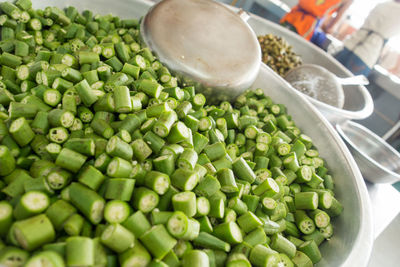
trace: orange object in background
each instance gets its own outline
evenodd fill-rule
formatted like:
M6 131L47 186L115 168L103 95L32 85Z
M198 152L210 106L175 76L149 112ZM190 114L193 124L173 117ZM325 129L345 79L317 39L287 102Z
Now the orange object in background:
M330 15L336 11L342 2L342 0L299 0L299 3L287 14L281 19L280 23L288 23L294 27L299 35L303 36L305 39L310 40L319 21L321 19L325 16Z

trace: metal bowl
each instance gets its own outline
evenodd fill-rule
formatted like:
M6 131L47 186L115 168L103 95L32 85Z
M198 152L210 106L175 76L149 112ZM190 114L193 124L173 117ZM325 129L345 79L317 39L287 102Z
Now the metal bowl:
M347 267L361 267L367 265L373 244L373 224L369 196L360 172L355 162L346 146L332 126L302 95L292 88L282 78L272 74L272 70L263 65L253 87L257 88L264 88L265 93L272 97L275 102L286 105L295 122L304 132L312 138L321 155L325 160L335 180L336 188L336 196L344 206L343 214L332 221L335 233L331 240L326 242L321 246L322 260L316 266ZM61 7L72 5L82 10L89 8L95 12L104 14L111 13L124 17L137 18L145 14L153 3L145 0L116 0L110 5L110 0L93 0L89 1L75 0L54 1L50 0L33 0L34 8L42 8L49 5L55 5Z
M264 19L256 15L252 15L248 22L257 35L264 35L270 33L284 38L289 44L293 46L293 51L301 57L304 63L309 63L319 65L327 69L339 77L350 77L354 75L334 58L326 52L300 36L277 24ZM359 120L364 119L371 115L373 111L373 101L367 89L363 86L356 86L343 86L345 97L343 109L328 105L304 94L303 94L333 125L352 119Z
M373 183L394 183L400 181L400 153L398 152L381 138L365 127L357 123L350 121L340 125L336 125L337 130L346 142L363 175L364 178Z

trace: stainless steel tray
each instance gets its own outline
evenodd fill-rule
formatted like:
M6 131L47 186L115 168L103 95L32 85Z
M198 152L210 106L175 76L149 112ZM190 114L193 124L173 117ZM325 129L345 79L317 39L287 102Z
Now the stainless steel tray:
M327 163L335 180L337 196L344 206L344 213L333 222L335 234L331 240L323 244L321 248L323 259L317 266L336 266L356 267L366 266L371 252L373 241L371 209L367 189L357 166L346 146L330 124L301 94L289 87L287 83L270 69L263 65L253 88L264 88L265 93L272 97L275 102L285 104L296 123L304 132L312 138L320 153ZM127 18L141 18L154 2L143 0L86 0L56 0L33 0L34 8L41 8L51 5L61 7L72 5L80 10L89 9L95 12L104 14L111 13ZM296 46L301 44L291 43Z

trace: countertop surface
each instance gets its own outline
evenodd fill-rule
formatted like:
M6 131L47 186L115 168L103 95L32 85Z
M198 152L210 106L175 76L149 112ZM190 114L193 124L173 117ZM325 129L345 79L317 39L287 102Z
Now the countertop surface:
M371 74L368 78L370 79L377 85L389 93L394 96L399 100L400 100L400 78L396 77L395 75L391 74L385 69L379 65L376 65L373 70Z
M400 213L392 222L379 236L375 241L368 266L369 267L391 266L396 267L394 266L399 266L400 258L400 253L398 253L398 249L400 246L400 238L399 240L400 232Z
M368 267L387 266L399 266L400 259L400 255L397 250L400 246L400 193L392 186L388 184L374 184L366 182L371 201L371 205L373 214L374 226L374 233L375 239L373 248Z
M388 184L374 184L366 182L371 201L372 210L374 222L374 235L376 239L380 234L384 231L400 212L400 193L392 186Z

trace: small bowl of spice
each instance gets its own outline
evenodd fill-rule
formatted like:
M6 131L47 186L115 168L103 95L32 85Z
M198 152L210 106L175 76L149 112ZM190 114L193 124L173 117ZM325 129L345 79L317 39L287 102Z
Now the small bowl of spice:
M262 52L262 61L282 77L290 70L302 64L302 60L300 56L293 52L292 46L283 38L272 34L266 34L268 35L258 36L258 40L260 44Z

